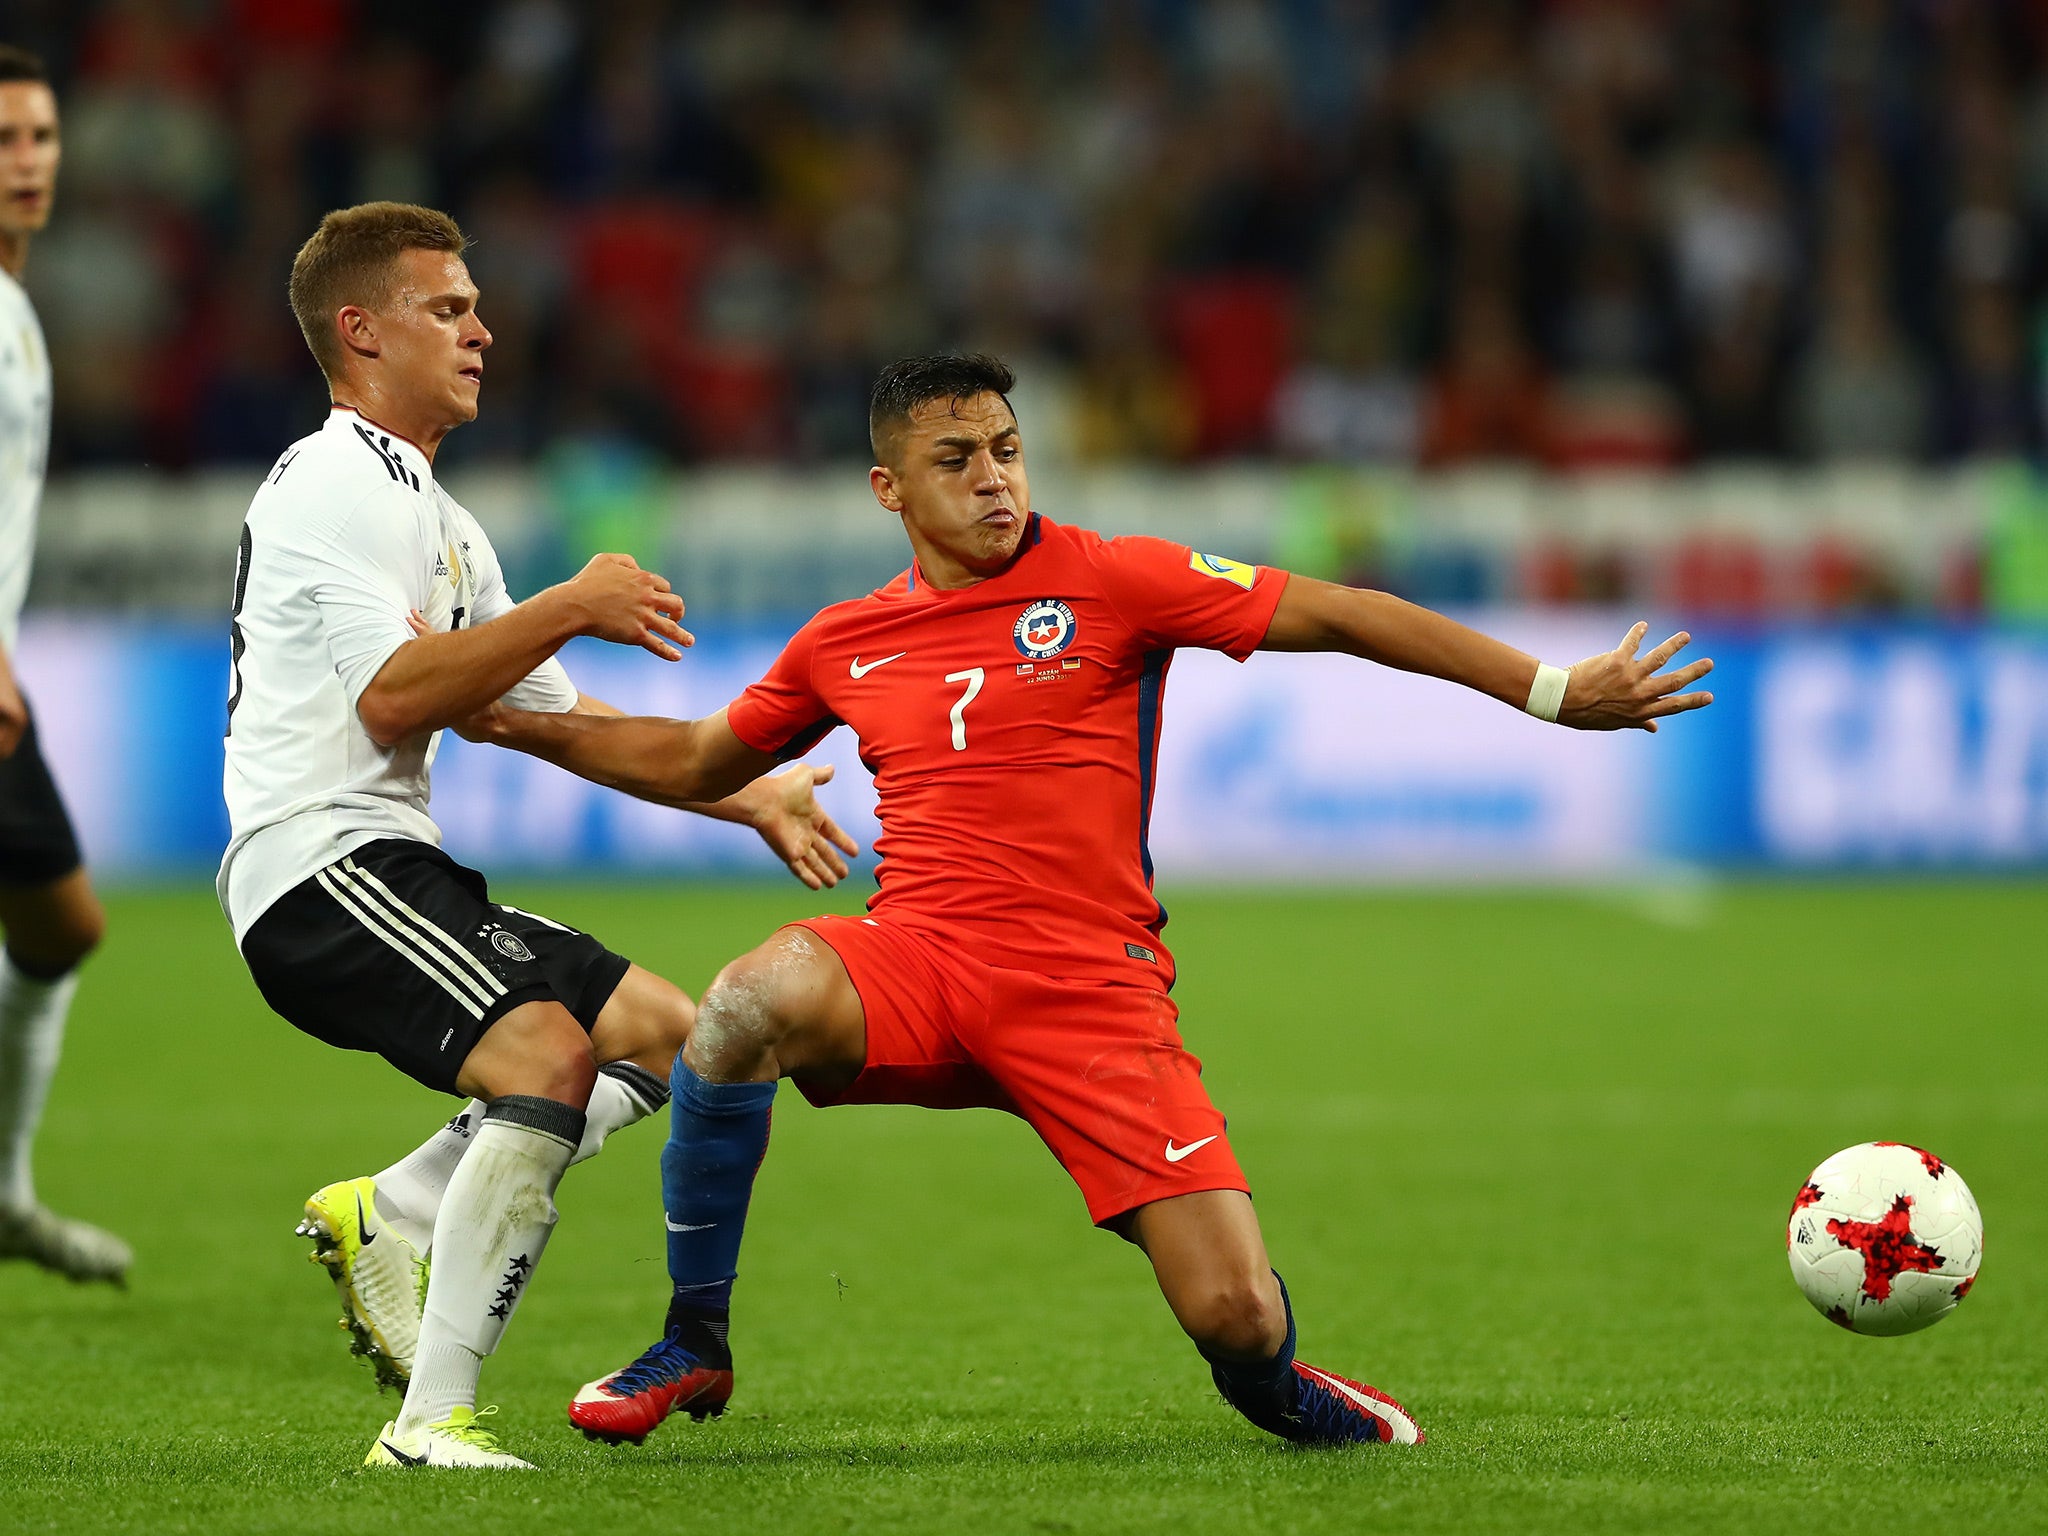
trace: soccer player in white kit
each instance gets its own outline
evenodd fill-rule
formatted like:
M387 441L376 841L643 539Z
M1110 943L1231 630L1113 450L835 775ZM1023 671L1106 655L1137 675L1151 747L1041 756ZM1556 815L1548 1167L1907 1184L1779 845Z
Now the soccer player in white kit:
M85 869L67 813L39 749L35 724L13 670L20 612L29 582L50 432L52 383L50 363L33 306L19 283L31 239L49 220L61 147L56 102L40 59L20 49L0 46L0 926L7 940L0 964L0 1258L25 1259L77 1280L123 1281L133 1255L113 1233L50 1212L37 1199L31 1169L31 1148L57 1061L79 966L100 939L105 918Z
M578 693L554 654L571 637L589 634L675 660L690 641L669 583L622 555L599 555L576 577L515 606L483 529L434 479L434 452L449 430L475 417L489 333L478 318L461 232L444 213L376 202L329 214L293 263L291 303L335 401L327 424L283 453L255 495L242 535L234 587L225 789L232 831L217 886L239 948L265 1000L294 1026L341 1048L375 1051L423 1084L473 1100L442 1132L382 1174L328 1186L308 1202L307 1232L338 1281L348 1321L406 1390L401 1412L371 1444L367 1465L525 1468L477 1423L477 1379L525 1290L556 1218L553 1193L567 1166L597 1151L607 1134L664 1106L671 1064L695 1016L683 992L563 923L491 901L484 878L446 856L426 806L438 732L502 698L539 711L617 712ZM703 813L752 824L807 885L835 884L853 847L810 795L827 771L762 779Z

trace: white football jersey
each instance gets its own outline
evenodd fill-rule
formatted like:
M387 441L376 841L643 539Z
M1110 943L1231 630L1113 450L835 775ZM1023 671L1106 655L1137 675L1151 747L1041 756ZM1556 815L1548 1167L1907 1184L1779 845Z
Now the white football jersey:
M428 814L431 769L439 732L383 748L368 734L356 710L361 695L394 651L413 637L407 615L416 609L438 632L488 621L512 608L496 555L476 520L437 484L423 452L347 408L336 407L322 430L291 445L256 492L242 534L235 581L224 786L232 833L216 886L238 942L270 904L316 871L372 840L397 837L439 844L440 833ZM559 662L551 658L506 696L521 708L567 712L579 697Z
M12 276L0 269L0 644L10 656L16 647L20 614L29 583L36 538L37 517L50 441L52 384L50 364L39 322L26 292Z

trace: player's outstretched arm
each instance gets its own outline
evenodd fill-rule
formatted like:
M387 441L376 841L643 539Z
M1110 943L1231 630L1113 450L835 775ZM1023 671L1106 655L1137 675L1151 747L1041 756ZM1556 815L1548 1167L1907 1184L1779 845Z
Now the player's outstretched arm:
M1340 586L1296 575L1289 578L1260 649L1278 651L1330 651L1348 653L1395 668L1455 682L1576 729L1603 730L1638 728L1655 732L1660 718L1711 704L1711 692L1680 692L1712 670L1712 660L1700 659L1669 673L1660 671L1691 639L1688 633L1675 634L1646 654L1637 655L1648 626L1638 622L1615 649L1565 669L1544 666L1534 657L1435 612L1384 593Z
M524 713L501 704L457 725L467 739L523 749L606 786L710 818L751 827L798 879L813 889L832 888L849 874L848 856L858 856L860 848L817 801L813 788L834 778L834 766L799 764L782 773L760 773L734 792L714 801L677 798L675 776L681 753L706 745L728 774L739 774L763 761L773 767L775 760L746 747L730 730L696 732L713 722L687 722L648 717L632 723L650 727L640 742L558 732L548 748L548 722L562 716ZM580 693L573 715L623 722L630 720L611 704ZM649 761L637 761L632 754L643 752ZM722 711L714 720L724 727Z
M571 580L547 589L497 617L474 627L422 635L404 643L387 659L358 699L358 713L371 737L385 746L457 723L501 697L574 637L584 635L641 647L666 660L677 660L694 638L679 626L684 604L659 574L642 570L628 555L600 554Z
M700 720L606 714L585 710L563 713L529 712L497 703L461 721L456 728L465 738L525 752L598 784L653 803L693 810L724 801L780 765L779 759L746 745L728 725L725 710Z

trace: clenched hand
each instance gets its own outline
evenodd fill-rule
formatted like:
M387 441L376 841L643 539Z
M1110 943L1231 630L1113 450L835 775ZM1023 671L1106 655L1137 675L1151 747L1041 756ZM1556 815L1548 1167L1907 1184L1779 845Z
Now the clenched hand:
M664 577L641 568L628 554L604 553L594 556L577 576L564 584L564 591L574 600L582 617L578 632L620 644L638 646L665 660L679 660L682 648L694 645L694 637L679 624L685 605Z

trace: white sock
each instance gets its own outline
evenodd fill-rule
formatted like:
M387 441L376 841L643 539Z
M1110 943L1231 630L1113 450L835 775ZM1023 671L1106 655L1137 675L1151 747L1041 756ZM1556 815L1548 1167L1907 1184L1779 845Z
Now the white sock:
M486 1111L483 1101L473 1099L444 1128L401 1161L375 1176L378 1213L423 1255L430 1253L437 1216L446 1188ZM668 1103L669 1086L653 1073L633 1063L621 1062L601 1067L586 1112L586 1128L570 1166L595 1156L611 1133L645 1118Z
M667 1105L670 1095L669 1084L648 1070L630 1062L616 1062L601 1067L590 1098L585 1132L571 1162L571 1167L596 1155L611 1133L635 1123Z
M533 1096L508 1096L492 1102L447 1187L436 1224L435 1256L410 1383L396 1427L406 1437L448 1417L454 1407L474 1407L482 1359L494 1352L540 1260L558 1214L552 1197L583 1135L585 1115L568 1104Z
M486 1113L484 1101L473 1099L443 1127L404 1158L375 1176L377 1212L387 1225L395 1229L423 1255L429 1251L438 1214L446 1189Z
M9 956L0 955L0 1207L26 1211L35 1204L30 1151L58 1060L68 1012L77 983L76 971L55 980L39 980L21 971Z

